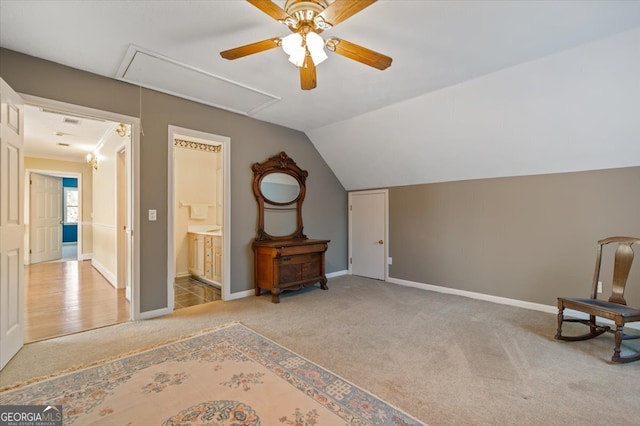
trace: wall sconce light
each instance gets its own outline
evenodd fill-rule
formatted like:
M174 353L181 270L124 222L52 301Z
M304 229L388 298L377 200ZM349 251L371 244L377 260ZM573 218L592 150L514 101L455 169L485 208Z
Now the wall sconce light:
M86 157L87 164L95 170L98 170L98 161L99 161L97 152L93 152L95 153L88 153Z
M122 137L126 136L127 132L127 125L123 123L120 123L118 127L115 130L117 134L121 137Z

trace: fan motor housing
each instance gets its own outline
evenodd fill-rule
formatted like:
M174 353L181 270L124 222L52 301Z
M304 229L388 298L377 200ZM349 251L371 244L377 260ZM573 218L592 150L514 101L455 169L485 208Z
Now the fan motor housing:
M315 16L323 11L328 6L328 2L325 0L287 0L285 4L285 11L292 16L299 15L303 16L295 16L301 20L312 20ZM310 13L312 16L308 16Z

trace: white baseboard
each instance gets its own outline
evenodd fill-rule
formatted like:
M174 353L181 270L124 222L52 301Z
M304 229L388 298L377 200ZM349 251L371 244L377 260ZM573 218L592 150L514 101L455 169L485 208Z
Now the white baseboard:
M327 279L335 278L336 277L346 275L348 274L348 270L341 270L343 271L338 271L326 274Z
M233 293L231 293L228 298L224 298L225 301L228 301L248 297L255 294L255 290L251 289L253 290L249 290Z
M390 283L426 290L455 295L501 304L549 313L557 315L558 311L557 306L546 305L542 304L524 301L463 290L421 283L410 281L389 277L386 281ZM569 317L584 319L588 319L590 316L582 312L566 309L564 314ZM625 327L636 329L640 329L640 322L627 324ZM615 325L613 321L599 317L599 322L609 325Z
M115 288L117 288L117 284L116 286L117 280L115 274L110 271L103 265L98 261L92 258L91 262L92 266L101 273L110 284Z
M252 290L248 290L229 294L229 297L223 299L226 301L238 299L251 296L255 294L255 290L251 289ZM333 278L344 275L348 274L348 270L342 270L344 271L339 271L326 274L327 279Z
M173 310L167 307L167 308L158 309L153 311L141 312L138 316L138 318L133 319L135 320L144 320L153 318L165 315L170 314L174 311Z
M91 260L92 258L92 253L83 253L79 256L80 260Z

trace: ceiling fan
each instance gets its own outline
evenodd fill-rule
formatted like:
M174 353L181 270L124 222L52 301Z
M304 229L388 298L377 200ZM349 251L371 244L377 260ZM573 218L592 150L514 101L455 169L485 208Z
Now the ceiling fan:
M383 70L391 65L392 58L342 39L332 37L325 41L319 34L333 27L369 6L378 0L287 0L283 9L271 0L246 0L251 4L276 20L286 25L292 33L285 37L275 37L224 51L219 53L223 58L231 60L257 53L281 46L289 56L289 61L299 67L302 90L311 90L317 86L316 73L316 66L327 58L324 48L330 51L378 69Z

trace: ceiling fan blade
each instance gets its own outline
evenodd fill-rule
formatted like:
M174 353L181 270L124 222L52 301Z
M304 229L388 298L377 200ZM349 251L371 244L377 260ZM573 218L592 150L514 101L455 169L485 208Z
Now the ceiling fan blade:
M381 70L388 68L392 62L392 58L382 54L347 41L342 39L331 38L327 42L327 48L331 51L351 59Z
M316 72L316 68L314 63L310 55L306 55L303 66L300 67L300 74L301 86L302 90L309 90L314 89L317 85Z
M221 56L226 59L231 60L257 53L277 47L280 45L281 39L277 37L257 42L220 52Z
M378 0L359 0L355 1L349 0L337 0L331 4L319 14L325 22L335 26L374 3Z
M270 16L274 19L278 21L284 20L291 16L271 0L246 0L250 3L259 9L266 14Z

